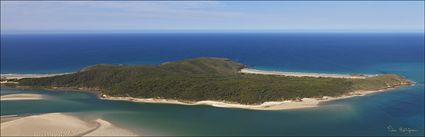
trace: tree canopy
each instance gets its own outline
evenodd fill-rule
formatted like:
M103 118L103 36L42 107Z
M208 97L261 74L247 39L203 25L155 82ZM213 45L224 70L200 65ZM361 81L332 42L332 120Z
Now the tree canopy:
M248 74L238 73L245 65L223 58L196 58L173 62L168 62L158 65L118 65L102 64L90 66L82 69L78 72L59 76L40 78L30 78L18 80L20 86L27 86L43 88L49 88L56 87L98 89L103 94L111 96L126 96L144 98L159 98L185 100L191 101L212 100L236 102L246 104L256 104L268 101L288 100L307 97L338 96L356 90L376 90L408 84L407 80L397 75L389 74L363 79L325 78L301 77L293 77L272 75Z

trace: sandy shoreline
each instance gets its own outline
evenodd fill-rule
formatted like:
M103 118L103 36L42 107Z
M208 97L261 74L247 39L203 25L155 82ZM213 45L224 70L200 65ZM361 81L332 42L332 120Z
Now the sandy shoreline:
M197 101L198 102L188 101L182 101L170 99L150 98L119 97L113 97L101 94L99 97L100 99L111 100L119 100L135 102L150 103L174 104L185 105L207 105L216 107L229 108L235 108L257 110L276 110L295 109L310 108L319 106L320 103L327 101L342 99L359 96L363 96L369 94L386 91L395 88L388 88L386 89L370 91L356 91L350 92L342 96L336 97L331 97L325 96L321 98L303 98L300 100L289 100L273 101L265 102L261 104L252 105L240 104L236 102L232 102L211 100ZM358 75L340 74L333 74L311 73L291 72L269 71L258 70L245 68L240 70L240 73L258 74L265 75L278 75L298 77L323 77L338 78L359 79L363 79L365 78L378 76L380 75L366 75L362 74ZM19 74L19 78L29 78L26 76L41 76L37 74ZM47 74L42 76L53 76L57 75L70 74L68 73L62 73L60 74ZM86 90L78 89L75 91L88 91ZM28 99L26 98L15 98L16 100L21 99ZM10 76L6 78L11 78Z
M23 93L20 93L16 94L12 94L4 95L0 96L0 100L2 101L11 100L41 100L46 98L49 96L39 94Z
M2 80L4 79L8 80L13 79L31 78L34 78L49 77L61 75L70 74L72 73L55 73L53 74L1 74L1 78Z
M379 76L377 75L370 75L360 74L356 75L344 74L335 74L317 73L312 73L296 72L292 72L274 71L270 71L251 69L245 68L240 70L240 73L250 74L254 74L271 75L279 75L283 76L302 77L320 77L335 78L339 78L358 79L364 79L370 77Z
M184 102L176 100L169 99L147 98L122 97L111 97L106 95L102 95L99 99L112 100L117 100L134 102L147 103L171 104L186 105L207 105L216 107L227 108L249 109L250 110L279 110L300 109L318 107L320 103L324 102L329 101L344 99L353 97L364 96L369 94L383 92L391 90L396 88L389 88L387 89L378 90L364 91L357 91L351 92L345 95L337 97L333 97L325 96L321 98L302 98L301 101L288 100L278 101L271 101L256 105L250 105L242 104L231 102L217 101L209 100L193 102Z
M256 110L276 110L299 109L317 107L323 102L343 99L360 96L364 96L369 94L382 92L394 89L399 87L385 88L387 89L364 91L354 91L338 97L334 97L324 96L321 98L303 98L297 101L293 100L271 101L265 102L261 104L253 105L240 104L235 102L218 101L208 100L193 102L184 102L177 100L170 99L148 98L121 97L113 97L105 95L100 96L101 99L110 100L119 100L135 102L148 103L176 104L183 105L207 105L216 107L229 108L234 108ZM338 74L331 74L311 73L291 72L269 71L265 71L245 68L240 70L240 73L258 74L265 75L278 75L298 77L323 77L336 78L359 79L365 79L365 78L378 76L380 75L366 75L362 74L360 75Z
M74 116L68 114L62 113L49 113L47 114L35 115L23 117L0 123L1 132L1 136L137 136L137 134L125 129L120 128L102 119L97 119L93 121L84 121ZM9 117L3 117L2 115L1 119L8 118L13 118L13 116Z
M209 100L193 102L187 103L188 102L183 102L176 100L166 99L148 98L144 98L122 97L111 97L107 96L107 97L104 96L100 99L111 100L129 101L132 102L149 103L168 104L189 105L206 105L215 107L228 108L248 109L255 110L275 110L296 109L313 107L317 107L320 102L319 100L309 98L305 98L301 101L297 102L288 100L289 101L275 101L265 102L259 105L248 105L230 102L218 101Z
M216 107L231 108L235 108L257 110L275 110L298 109L307 108L318 107L320 103L327 101L337 100L359 96L363 96L369 94L387 91L395 88L387 88L387 89L367 91L356 91L350 92L342 96L336 97L331 97L325 96L321 98L303 98L297 101L293 100L271 101L256 105L250 105L235 103L236 102L217 101L209 100L193 102L184 102L177 100L168 99L150 98L119 97L112 97L105 95L100 96L101 99L110 100L119 100L135 102L150 103L174 104L185 105L207 105ZM272 75L278 75L296 77L323 77L334 78L357 79L363 79L371 77L380 76L378 75L372 75L358 74L354 75L346 74L331 74L313 73L291 72L271 71L267 71L252 69L245 68L238 71L241 73L251 74Z

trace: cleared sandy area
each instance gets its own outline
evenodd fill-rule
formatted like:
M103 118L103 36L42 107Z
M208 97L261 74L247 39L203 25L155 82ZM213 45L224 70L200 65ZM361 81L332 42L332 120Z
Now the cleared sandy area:
M101 119L97 119L96 121L84 121L74 116L69 115L61 113L49 113L47 114L35 115L24 117L14 120L6 122L2 122L0 126L1 130L1 136L89 136L93 135L102 136L136 136L136 134L132 132L115 126L108 122Z
M47 98L47 96L39 94L23 93L19 94L12 94L4 95L0 96L0 100L4 101L9 100L39 100Z
M341 74L334 74L316 73L309 73L295 72L291 72L273 71L268 71L252 69L245 68L240 70L240 73L253 74L273 75L289 76L298 77L320 77L335 78L339 78L358 79L364 79L369 77L378 76L376 75L365 75L363 74L359 75Z

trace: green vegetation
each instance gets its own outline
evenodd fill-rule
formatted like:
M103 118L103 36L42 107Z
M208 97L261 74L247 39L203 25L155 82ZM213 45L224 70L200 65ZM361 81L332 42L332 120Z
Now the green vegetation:
M338 96L354 90L362 90L381 89L409 84L408 81L397 75L390 74L366 79L317 78L307 77L293 77L266 75L242 74L237 72L245 65L222 58L197 58L180 61L164 63L157 66L151 66L101 65L96 65L84 68L80 72L59 76L42 78L22 79L18 81L20 86L26 86L42 88L52 88L56 87L73 88L81 88L96 89L103 94L114 96L127 96L145 98L160 98L186 100L190 101L211 100L222 100L242 103L245 104L255 104L267 101L272 101L303 98L304 97Z

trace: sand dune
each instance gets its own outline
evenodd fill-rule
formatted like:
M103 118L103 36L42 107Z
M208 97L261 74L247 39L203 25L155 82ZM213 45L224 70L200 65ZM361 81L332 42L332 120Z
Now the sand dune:
M137 135L130 131L123 129L117 127L108 122L101 119L94 121L87 122L80 119L74 116L69 115L61 113L50 113L46 114L29 116L6 122L1 123L1 136L85 136L85 135L89 136L93 135L104 136L126 136Z
M40 100L46 98L47 98L47 96L39 94L23 93L19 94L14 94L4 95L0 96L0 100L4 101L7 100Z

